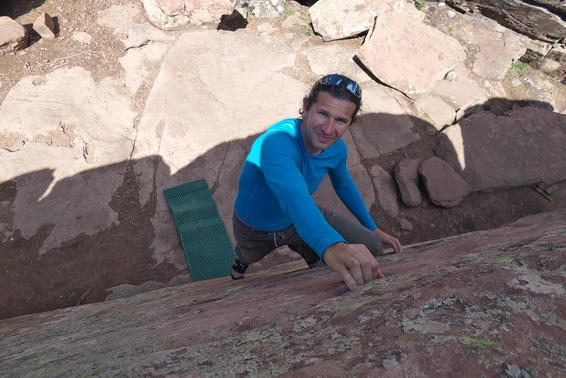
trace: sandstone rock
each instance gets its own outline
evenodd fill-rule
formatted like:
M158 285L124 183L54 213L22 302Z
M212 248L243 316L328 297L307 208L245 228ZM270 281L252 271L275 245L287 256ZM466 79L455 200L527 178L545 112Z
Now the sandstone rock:
M503 80L510 66L525 54L527 47L531 45L528 40L516 33L499 25L497 22L475 13L471 14L460 15L450 20L451 25L455 31L457 37L475 48L475 55L473 60L472 71L482 77L491 80ZM482 33L477 33L476 30L482 30Z
M16 21L6 16L2 16L0 19L0 54L2 55L25 48L28 42L28 33L26 28Z
M400 162L394 169L395 177L398 186L401 194L401 197L405 205L409 207L413 207L420 206L422 202L422 198L419 186L420 177L418 171L419 167L423 160L421 159L408 159Z
M473 0L473 6L476 11L494 18L503 25L511 29L516 30L524 34L534 38L549 42L554 42L563 38L566 34L566 23L559 17L553 14L543 7L533 5L532 2L521 0ZM456 6L467 1L457 0L447 0L446 3ZM557 4L553 2L556 6L550 9L559 9L559 13L564 11L564 6L561 2Z
M424 17L424 13L417 11L415 7L403 0L359 0L344 2L337 0L319 0L309 8L309 15L312 21L314 31L322 37L324 41L330 41L352 37L369 30L370 31L376 17L384 13L395 13L404 14L414 19L421 21Z
M397 202L397 189L395 183L395 181L391 175L378 165L374 165L371 169L370 174L377 193L377 200L384 210L388 212L390 216L397 217L399 213L399 210Z
M562 252L565 228L563 219L553 223L526 223L406 247L402 254L389 254L378 258L386 278L365 284L358 292L348 292L336 274L327 268L306 269L303 262L294 262L254 274L236 282L225 279L197 282L106 302L41 313L0 321L0 375L7 376L192 376L236 376L241 375L298 376L378 376L382 377L421 376L433 377L500 376L505 372L510 376L554 376L562 364L563 333L566 298L563 283L566 264L566 255Z
M436 157L431 157L423 162L417 171L423 180L427 192L432 202L440 206L448 208L458 205L471 191L470 186L455 171L450 165L441 159Z
M417 100L417 104L423 112L423 118L428 121L430 121L436 130L440 130L446 126L452 124L455 120L456 113L454 107L450 105L438 98L432 95L425 95L425 96Z
M242 33L204 31L183 33L169 50L147 100L138 129L135 158L141 160L134 166L140 181L140 202L144 204L151 200L154 192L202 178L206 179L210 186L216 186L214 197L221 216L231 234L231 221L238 177L250 143L246 138L253 139L270 125L282 119L297 116L307 85L279 72L294 63L296 54L288 45L271 37ZM155 215L152 220L156 229L153 245L155 261L173 261L181 269L186 266L175 227L167 204L162 196L158 196ZM265 99L279 99L274 103ZM156 154L163 158L155 161ZM193 64L196 58L200 64Z
M401 218L399 222L400 228L403 230L411 231L415 228L414 227L411 223L411 222L404 218Z
M314 201L320 206L354 220L356 219L343 204L338 197L333 189L329 178L327 176L321 184L318 190L313 195ZM372 184L372 180L364 166L361 164L356 164L348 168L352 178L358 187L365 204L368 209L376 202L376 198L374 188Z
M566 159L555 158L564 154L564 141L566 137L566 116L536 107L519 107L502 116L497 116L490 112L483 112L465 119L459 124L447 128L437 150L437 155L457 169L474 191L487 191L537 183L553 183L566 178Z
M132 20L142 12L141 5L135 4L129 4L127 5L114 5L106 10L99 12L97 22L97 24L114 29L113 34L120 36L121 41L124 45L125 50L128 50L146 45L152 42L170 42L175 40L175 36L170 36L165 32L157 28L148 22L138 23ZM157 60L150 56L149 60Z
M413 130L414 124L412 120L408 115L408 106L398 92L382 86L375 85L363 89L364 103L362 107L362 113L358 117L358 121L350 129L360 153L364 159L375 158L411 144L419 140L419 134Z
M55 25L54 21L48 13L44 12L33 22L33 29L43 38L55 38Z
M410 97L431 91L439 80L442 80L447 73L466 58L465 50L456 39L448 36L436 29L403 15L390 13L380 15L376 20L371 38L360 49L357 56L366 68L370 70L379 80L403 92Z
M321 77L329 73L339 73L345 75L354 80L360 83L370 80L370 78L358 65L353 62L353 58L358 51L358 47L354 46L347 46L336 44L326 44L322 46L313 48L308 50L307 55L310 67L315 73Z
M230 0L204 0L200 1L192 0L143 0L143 4L149 19L152 23L161 28L167 30L176 30L186 28L190 26L197 26L205 24L218 24L222 16L232 14L234 10L234 6Z
M11 180L17 184L17 194L13 203L14 217L11 223L11 232L18 230L23 237L30 238L45 224L51 224L50 232L44 237L37 250L29 251L41 255L83 233L91 235L112 225L118 216L109 204L114 193L123 180L123 171L133 147L135 131L132 126L135 113L130 109L131 103L129 98L117 92L111 79L106 79L97 84L89 72L81 67L59 69L44 76L25 77L13 87L0 107L0 135L9 135L16 132L19 140L26 143L14 152L0 149L0 158L3 167L0 171L0 182ZM33 108L20 99L33 99ZM102 165L106 169L95 172Z
M468 115L482 110L482 106L488 99L486 90L474 83L462 82L457 81L453 82L449 82L445 80L442 80L437 82L433 90L434 94L439 97L447 103L451 105L453 109L461 109L465 111L467 116Z
M131 94L135 94L145 81L148 86L153 83L148 82L148 77L158 63L160 63L169 46L164 43L154 42L140 48L128 50L124 56L119 58L119 62L126 72L125 77L126 86Z
M359 34L369 29L373 23L374 19L377 15L377 10L370 1L364 0L354 0L345 2L338 0L320 0L309 8L309 14L312 20L313 28L316 33L321 35L324 41L329 41L351 37Z

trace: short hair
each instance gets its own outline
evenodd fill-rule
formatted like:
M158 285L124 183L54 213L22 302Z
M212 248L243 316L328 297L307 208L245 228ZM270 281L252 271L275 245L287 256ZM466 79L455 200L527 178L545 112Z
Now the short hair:
M301 109L300 114L308 110L311 106L317 102L320 92L327 92L333 97L339 100L345 100L354 103L356 106L352 116L352 121L354 120L362 104L361 97L361 89L356 82L343 75L331 74L332 75L327 75L318 80L311 89L308 95L304 98L304 102L306 109ZM335 84L329 84L334 82L338 82Z

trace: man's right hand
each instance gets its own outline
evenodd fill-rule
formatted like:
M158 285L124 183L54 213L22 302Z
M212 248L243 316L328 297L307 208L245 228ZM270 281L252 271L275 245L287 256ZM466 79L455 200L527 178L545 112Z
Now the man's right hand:
M360 286L376 279L384 277L375 258L364 244L349 244L340 242L330 245L324 252L323 257L326 264L333 270L340 274L342 278L349 290L355 290Z

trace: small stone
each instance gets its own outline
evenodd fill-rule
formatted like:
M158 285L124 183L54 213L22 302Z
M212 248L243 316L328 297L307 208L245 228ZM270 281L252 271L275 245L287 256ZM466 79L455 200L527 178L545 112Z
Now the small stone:
M35 21L33 25L33 29L43 38L55 38L55 24L51 16L44 11Z
M402 230L412 231L414 228L412 224L406 219L402 218L399 223Z
M447 81L454 82L458 79L458 73L452 70L453 71L449 71L446 75L445 78Z

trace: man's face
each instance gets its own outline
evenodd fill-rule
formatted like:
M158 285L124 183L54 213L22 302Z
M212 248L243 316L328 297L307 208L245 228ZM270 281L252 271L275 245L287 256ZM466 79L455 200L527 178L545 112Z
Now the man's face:
M301 132L307 151L313 155L318 155L325 149L329 147L340 139L348 129L353 120L352 117L356 108L355 103L345 100L340 100L333 97L328 92L320 92L318 96L317 102L312 105L310 109L306 109L306 100L303 105L304 111L303 118L301 125Z

